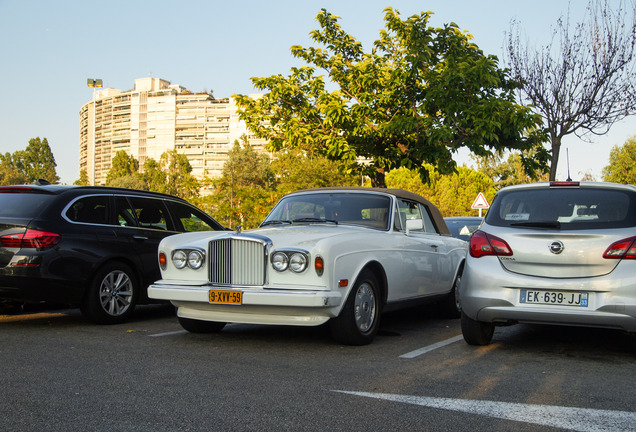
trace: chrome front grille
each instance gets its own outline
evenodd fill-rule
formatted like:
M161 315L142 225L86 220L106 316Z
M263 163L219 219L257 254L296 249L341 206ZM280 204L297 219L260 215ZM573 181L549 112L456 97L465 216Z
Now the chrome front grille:
M227 285L257 286L265 284L267 253L267 244L260 239L246 238L236 238L232 237L210 241L209 247L210 267L210 282L214 284Z

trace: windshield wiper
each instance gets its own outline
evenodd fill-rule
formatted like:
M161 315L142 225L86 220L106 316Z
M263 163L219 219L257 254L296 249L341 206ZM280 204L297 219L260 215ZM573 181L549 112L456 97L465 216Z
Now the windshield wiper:
M316 222L333 223L337 225L338 221L337 220L325 219L310 217L306 217L302 218L299 218L292 221L293 223L302 222Z
M538 221L536 222L525 222L511 223L510 226L536 227L537 228L549 228L560 229L562 224L558 221Z
M265 221L259 226L261 227L269 225L275 225L288 224L292 224L292 221L288 220L268 220L270 221Z

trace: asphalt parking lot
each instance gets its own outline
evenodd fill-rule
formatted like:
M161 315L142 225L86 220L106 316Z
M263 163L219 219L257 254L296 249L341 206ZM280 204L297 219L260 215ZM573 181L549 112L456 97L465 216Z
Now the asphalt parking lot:
M2 384L0 430L25 431L250 431L271 430L302 431L415 430L438 431L560 431L636 431L633 383L636 376L636 336L612 330L521 325L497 329L491 346L471 347L462 340L459 321L438 317L433 308L420 308L384 316L379 336L370 346L352 347L335 344L324 327L308 328L230 324L218 335L195 335L182 331L170 307L149 306L138 309L133 321L121 325L99 326L88 323L76 309L43 309L0 315L0 352Z

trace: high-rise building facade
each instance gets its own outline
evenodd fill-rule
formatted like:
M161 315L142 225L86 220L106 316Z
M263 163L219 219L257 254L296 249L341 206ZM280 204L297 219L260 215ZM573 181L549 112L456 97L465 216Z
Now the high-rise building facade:
M264 151L266 141L255 137L248 130L244 122L239 120L236 106L232 98L216 99L208 93L193 93L182 87L158 78L143 78L135 80L134 90L124 91L108 88L94 91L93 100L80 109L80 141L79 168L87 172L89 183L96 185L104 185L113 157L122 149L139 161L141 170L148 157L158 161L163 153L174 149L187 157L193 169L191 174L200 179L207 177L219 177L230 149L244 134L254 149Z

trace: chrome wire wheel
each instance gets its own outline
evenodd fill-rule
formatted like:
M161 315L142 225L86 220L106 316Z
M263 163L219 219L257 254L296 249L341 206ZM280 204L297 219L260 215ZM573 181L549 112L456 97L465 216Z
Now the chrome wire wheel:
M354 307L354 313L356 325L361 333L366 333L374 326L376 314L376 303L375 294L372 286L368 282L364 282L359 286L355 296Z
M134 290L133 283L126 272L119 270L115 270L106 274L102 280L99 289L99 298L101 306L106 313L112 316L120 316L126 313L131 306Z

